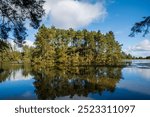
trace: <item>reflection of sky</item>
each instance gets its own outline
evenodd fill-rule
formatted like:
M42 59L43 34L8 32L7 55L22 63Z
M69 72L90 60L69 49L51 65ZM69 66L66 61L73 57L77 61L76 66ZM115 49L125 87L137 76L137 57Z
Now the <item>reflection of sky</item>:
M133 69L128 69L129 74L130 73L134 73L134 74L138 73L141 77L142 78L146 80L150 80L150 69L142 68L131 68Z
M118 85L117 86L118 88L122 88L127 90L132 91L139 93L150 95L150 69L133 68L125 68L121 71L123 71L123 77L124 79L120 81Z
M20 69L19 70L11 72L10 75L5 82L0 83L0 99L36 99L36 96L34 92L35 89L33 84L34 80L33 80L31 75L29 74L26 76L25 77L22 73L24 72L22 71L24 70Z
M150 63L150 60L132 60L132 63Z
M19 80L15 82L9 81L4 82L0 84L0 99L36 99L36 96L34 92L35 89L33 85L34 80L32 79L30 80Z
M24 70L20 69L19 70L11 72L10 76L7 80L13 81L24 80L28 80L32 78L33 77L29 74L26 76L22 75L23 71Z
M99 94L99 92L89 92L88 96L86 97L83 95L77 96L79 95L74 95L71 99L68 95L61 97L57 97L56 100L71 100L69 99L76 100L84 100L99 99L97 100L104 99L146 99L150 99L150 68L142 67L139 68L137 64L140 62L138 61L134 61L134 65L122 69L122 77L125 79L121 79L118 84L115 85L117 86L114 91L115 92L110 92L106 90ZM32 76L29 74L26 76L23 75L23 70L19 69L21 70L14 71L11 73L9 78L4 82L0 83L0 99L37 99L37 97L35 93L35 88L33 84L34 81L33 76ZM73 79L68 81L70 82L71 83ZM142 62L145 63L145 61Z

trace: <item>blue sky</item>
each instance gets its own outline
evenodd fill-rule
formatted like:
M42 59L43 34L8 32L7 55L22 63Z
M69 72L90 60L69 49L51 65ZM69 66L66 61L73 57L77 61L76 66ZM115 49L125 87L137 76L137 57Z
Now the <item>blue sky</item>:
M128 36L130 34L130 30L134 23L138 21L141 21L143 16L149 16L150 14L150 0L114 0L114 2L108 2L106 3L106 7L108 15L106 17L103 22L100 22L96 24L90 25L87 27L92 30L99 29L103 32L108 32L106 31L112 30L115 34L116 38L119 42L123 44L123 49L128 52L130 51L130 53L137 56L141 55L142 56L146 56L150 55L150 52L146 51L137 51L136 48L136 46L142 43L144 42L142 41L149 40L150 42L150 35L143 37L142 34L139 34L132 38ZM134 48L135 48L135 50L133 49L133 52L131 48Z
M143 37L141 33L132 38L128 36L130 34L130 30L134 23L142 20L142 17L146 16L150 16L150 0L82 0L78 1L68 0L46 0L44 7L46 11L46 15L43 19L43 23L47 26L49 27L52 25L54 25L59 28L64 28L66 29L71 27L77 30L77 29L81 29L85 28L89 30L101 30L102 33L105 33L109 31L113 31L115 35L117 41L119 41L122 45L123 43L123 50L136 56L149 56L150 54L150 34ZM28 38L32 41L34 41L34 36L37 31L33 30L29 28L28 34Z

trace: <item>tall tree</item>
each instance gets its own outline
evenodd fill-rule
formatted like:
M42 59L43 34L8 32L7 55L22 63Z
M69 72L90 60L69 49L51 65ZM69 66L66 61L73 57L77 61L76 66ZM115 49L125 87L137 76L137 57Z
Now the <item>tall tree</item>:
M26 21L30 21L30 26L36 29L38 28L44 14L43 3L44 5L44 0L0 0L0 40L5 40L9 38L9 33L10 31L13 32L13 35L15 39L15 42L20 45L22 44L26 37L27 36L25 24ZM1 44L0 46L2 46Z
M52 65L54 62L54 58L55 52L54 43L53 39L55 39L55 35L53 29L50 29L46 28L43 24L39 29L39 30L36 36L35 45L36 46L33 53L33 61L36 63L46 65Z
M115 65L120 64L122 57L121 45L116 41L113 32L108 32L110 33L104 34L100 33L100 31L96 32L97 31L90 31L84 30L76 31L72 29L67 30L59 29L54 28L56 27L48 28L43 25L39 29L38 34L37 32L35 44L36 46L33 53L33 63L38 64L40 64L44 66L55 65L73 65L71 66L80 65L90 65L94 64L99 65Z
M30 47L26 45L23 46L22 59L24 63L30 63L32 58L32 55L33 47Z

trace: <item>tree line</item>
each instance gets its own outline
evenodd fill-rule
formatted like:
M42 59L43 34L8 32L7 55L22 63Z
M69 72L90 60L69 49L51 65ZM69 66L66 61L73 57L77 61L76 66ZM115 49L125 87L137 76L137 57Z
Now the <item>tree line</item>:
M50 65L61 64L66 64L70 65L72 64L77 65L81 64L83 65L88 64L92 64L111 65L120 63L122 57L127 58L132 58L131 55L127 55L121 52L121 45L115 40L113 32L110 32L105 35L99 32L83 30L81 31L76 31L72 29L66 30L57 29L53 27L49 29L44 26L41 27L36 37L37 38L35 43L36 49L31 48L26 46L22 53L12 49L8 43L7 45L7 39L13 38L14 42L19 46L22 46L27 36L27 29L24 22L29 21L29 25L35 29L38 29L45 13L43 6L46 0L0 0L0 62L5 61L30 62L34 64ZM130 36L133 37L138 33L143 33L143 37L149 33L150 20L150 16L145 16L143 20L144 21L136 22L131 29L131 33ZM39 52L42 55L38 55ZM145 57L148 58L150 57Z
M64 66L73 65L71 66L78 65L117 65L121 64L122 60L124 57L121 47L123 46L120 44L115 39L115 37L112 31L109 32L105 34L103 34L99 31L89 31L85 29L81 30L76 30L78 31L71 29L71 28L67 30L63 29L58 29L54 27L47 28L43 24L39 29L37 34L35 35L36 39L34 43L35 47L23 46L23 51L19 52L13 48L9 46L9 48L5 48L4 50L0 52L1 59L0 61L18 61L32 63L32 65L38 65L42 67L52 66L59 65L66 65Z
M65 65L111 65L115 65L120 63L122 59L122 54L121 45L115 39L113 32L109 32L105 34L103 34L99 31L89 31L85 29L76 31L77 30L70 29L66 30L62 29L57 29L54 27L48 28L43 25L39 28L39 30L37 34L36 33L35 47L32 54L32 63L41 65L46 64L43 66L50 65L60 64Z

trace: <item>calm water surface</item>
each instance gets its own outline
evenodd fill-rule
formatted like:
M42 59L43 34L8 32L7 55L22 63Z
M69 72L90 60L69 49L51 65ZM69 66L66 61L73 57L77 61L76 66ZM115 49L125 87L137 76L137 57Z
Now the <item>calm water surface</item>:
M59 68L51 68L42 70L37 68L32 68L28 65L23 66L19 65L0 65L0 98L5 100L10 99L19 99L23 100L32 99L34 100L39 99L45 100L46 99L67 100L65 99L81 100L85 99L94 100L129 100L127 99L133 100L150 99L150 60L133 60L131 65L123 68L117 67L81 67Z

